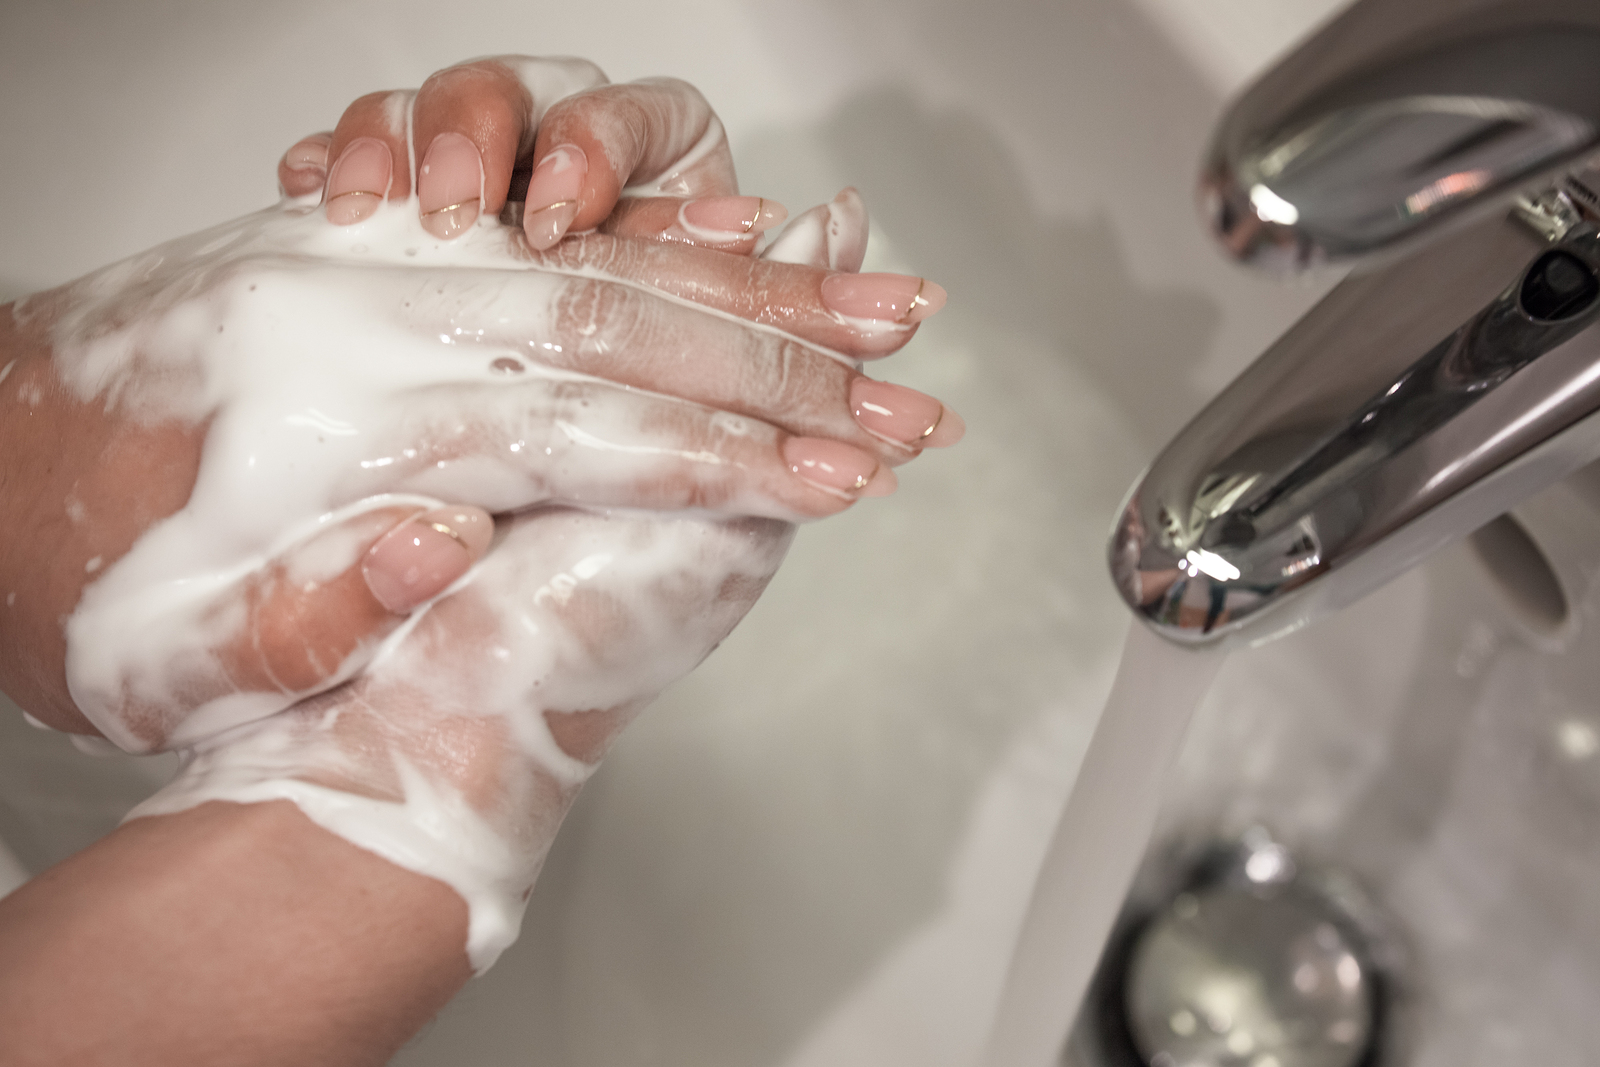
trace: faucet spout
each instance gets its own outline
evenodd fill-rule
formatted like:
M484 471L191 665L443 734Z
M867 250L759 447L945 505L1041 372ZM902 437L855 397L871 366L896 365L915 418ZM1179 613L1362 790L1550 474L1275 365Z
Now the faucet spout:
M1134 487L1116 524L1110 546L1112 574L1131 609L1164 636L1183 643L1267 640L1354 600L1600 454L1600 215L1583 201L1580 183L1560 187L1508 216L1457 230L1394 264L1346 280L1217 398L1168 446Z
M1202 199L1222 246L1246 264L1295 269L1331 260L1365 261L1174 438L1132 489L1113 530L1109 551L1113 576L1130 609L1165 637L1187 644L1267 640L1352 601L1600 455L1600 167L1600 5L1591 0L1359 0L1238 97L1220 123L1201 176Z

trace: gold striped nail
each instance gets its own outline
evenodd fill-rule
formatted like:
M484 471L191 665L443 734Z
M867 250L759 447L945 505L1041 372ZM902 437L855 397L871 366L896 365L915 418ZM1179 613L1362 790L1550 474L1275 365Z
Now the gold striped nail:
M908 324L913 314L919 306L925 306L929 303L922 295L927 283L925 278L919 278L919 288L909 303L906 310L898 321L902 324Z
M480 202L480 198L474 197L464 201L422 213L421 217L425 218L460 209L471 204L476 204Z

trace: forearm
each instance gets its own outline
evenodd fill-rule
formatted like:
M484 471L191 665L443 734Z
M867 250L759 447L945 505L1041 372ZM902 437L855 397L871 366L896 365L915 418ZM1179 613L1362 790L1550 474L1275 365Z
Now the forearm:
M0 901L0 1064L95 1064L228 1067L293 1063L300 1067L382 1064L452 997L471 974L465 953L467 909L458 895L440 882L406 871L319 828L286 801L252 805L212 803L177 814L135 820Z

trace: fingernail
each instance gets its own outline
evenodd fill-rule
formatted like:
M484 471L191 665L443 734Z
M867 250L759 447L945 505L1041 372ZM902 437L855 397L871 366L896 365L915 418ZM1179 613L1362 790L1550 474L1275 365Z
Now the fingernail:
M435 136L424 156L418 175L418 198L422 224L427 231L440 239L449 240L463 232L475 222L480 213L483 179L482 158L475 144L461 133L447 132Z
M446 508L426 512L405 522L380 538L368 551L362 563L363 576L375 598L390 612L404 614L431 598L461 577L487 548L493 533L493 520L487 513L475 508Z
M859 376L851 385L850 405L853 416L864 429L878 437L903 445L921 446L940 426L946 409L937 399L908 388Z
M524 216L524 228L529 244L537 251L547 250L559 242L566 233L578 213L581 205L574 201L557 204Z
M861 492L862 497L886 497L894 493L898 487L898 479L894 469L880 465L877 472Z
M784 462L794 474L818 488L837 496L853 500L874 480L880 466L876 459L856 448L828 439L802 437L791 437L783 443Z
M530 244L539 251L550 248L564 236L581 207L580 200L588 168L586 156L578 146L568 144L555 147L532 171L527 194L524 227Z
M958 413L947 407L942 407L941 417L933 429L923 441L923 447L934 448L942 448L951 446L959 442L964 436L966 427L963 419Z
M362 137L350 143L334 165L327 184L326 213L328 220L338 225L349 225L363 220L374 214L388 193L392 178L392 162L388 146L375 138Z
M712 243L729 243L764 232L787 218L787 209L777 202L757 197L732 196L704 198L687 201L680 208L678 219L680 226L693 238Z
M297 171L313 171L324 174L327 168L328 144L315 140L304 140L294 145L285 153L284 162L289 169Z
M821 300L832 311L844 317L892 322L908 325L923 321L944 306L948 295L942 287L924 278L889 273L843 274L829 275L821 284Z

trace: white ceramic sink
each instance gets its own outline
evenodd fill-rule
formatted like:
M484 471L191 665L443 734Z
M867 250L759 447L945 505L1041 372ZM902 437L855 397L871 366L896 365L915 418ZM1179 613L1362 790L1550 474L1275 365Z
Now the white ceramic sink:
M491 3L112 3L0 6L0 131L10 149L0 188L7 212L0 289L13 296L271 200L276 156L301 133L330 126L343 102L471 55L502 51L589 54L618 78L670 73L698 83L728 121L745 187L800 209L855 183L874 214L876 266L924 272L949 288L951 304L883 374L949 399L969 421L967 442L904 470L899 494L803 531L787 565L740 631L628 734L580 800L548 863L520 942L396 1060L403 1065L966 1066L981 1039L1044 840L1098 715L1127 621L1102 562L1108 520L1140 466L1188 415L1312 303L1330 280L1286 288L1227 267L1205 242L1190 203L1194 164L1225 93L1328 11L1329 0L1077 0L1069 4L833 0L543 6ZM1410 932L1423 1063L1576 1063L1600 1059L1592 1010L1600 973L1600 925L1585 904L1600 887L1600 763L1576 736L1595 728L1593 630L1534 646L1464 548L1442 556L1340 617L1231 663L1199 716L1166 799L1165 832L1209 832L1264 820L1301 847L1364 877ZM0 839L35 870L91 841L171 770L163 761L95 760L0 716Z

